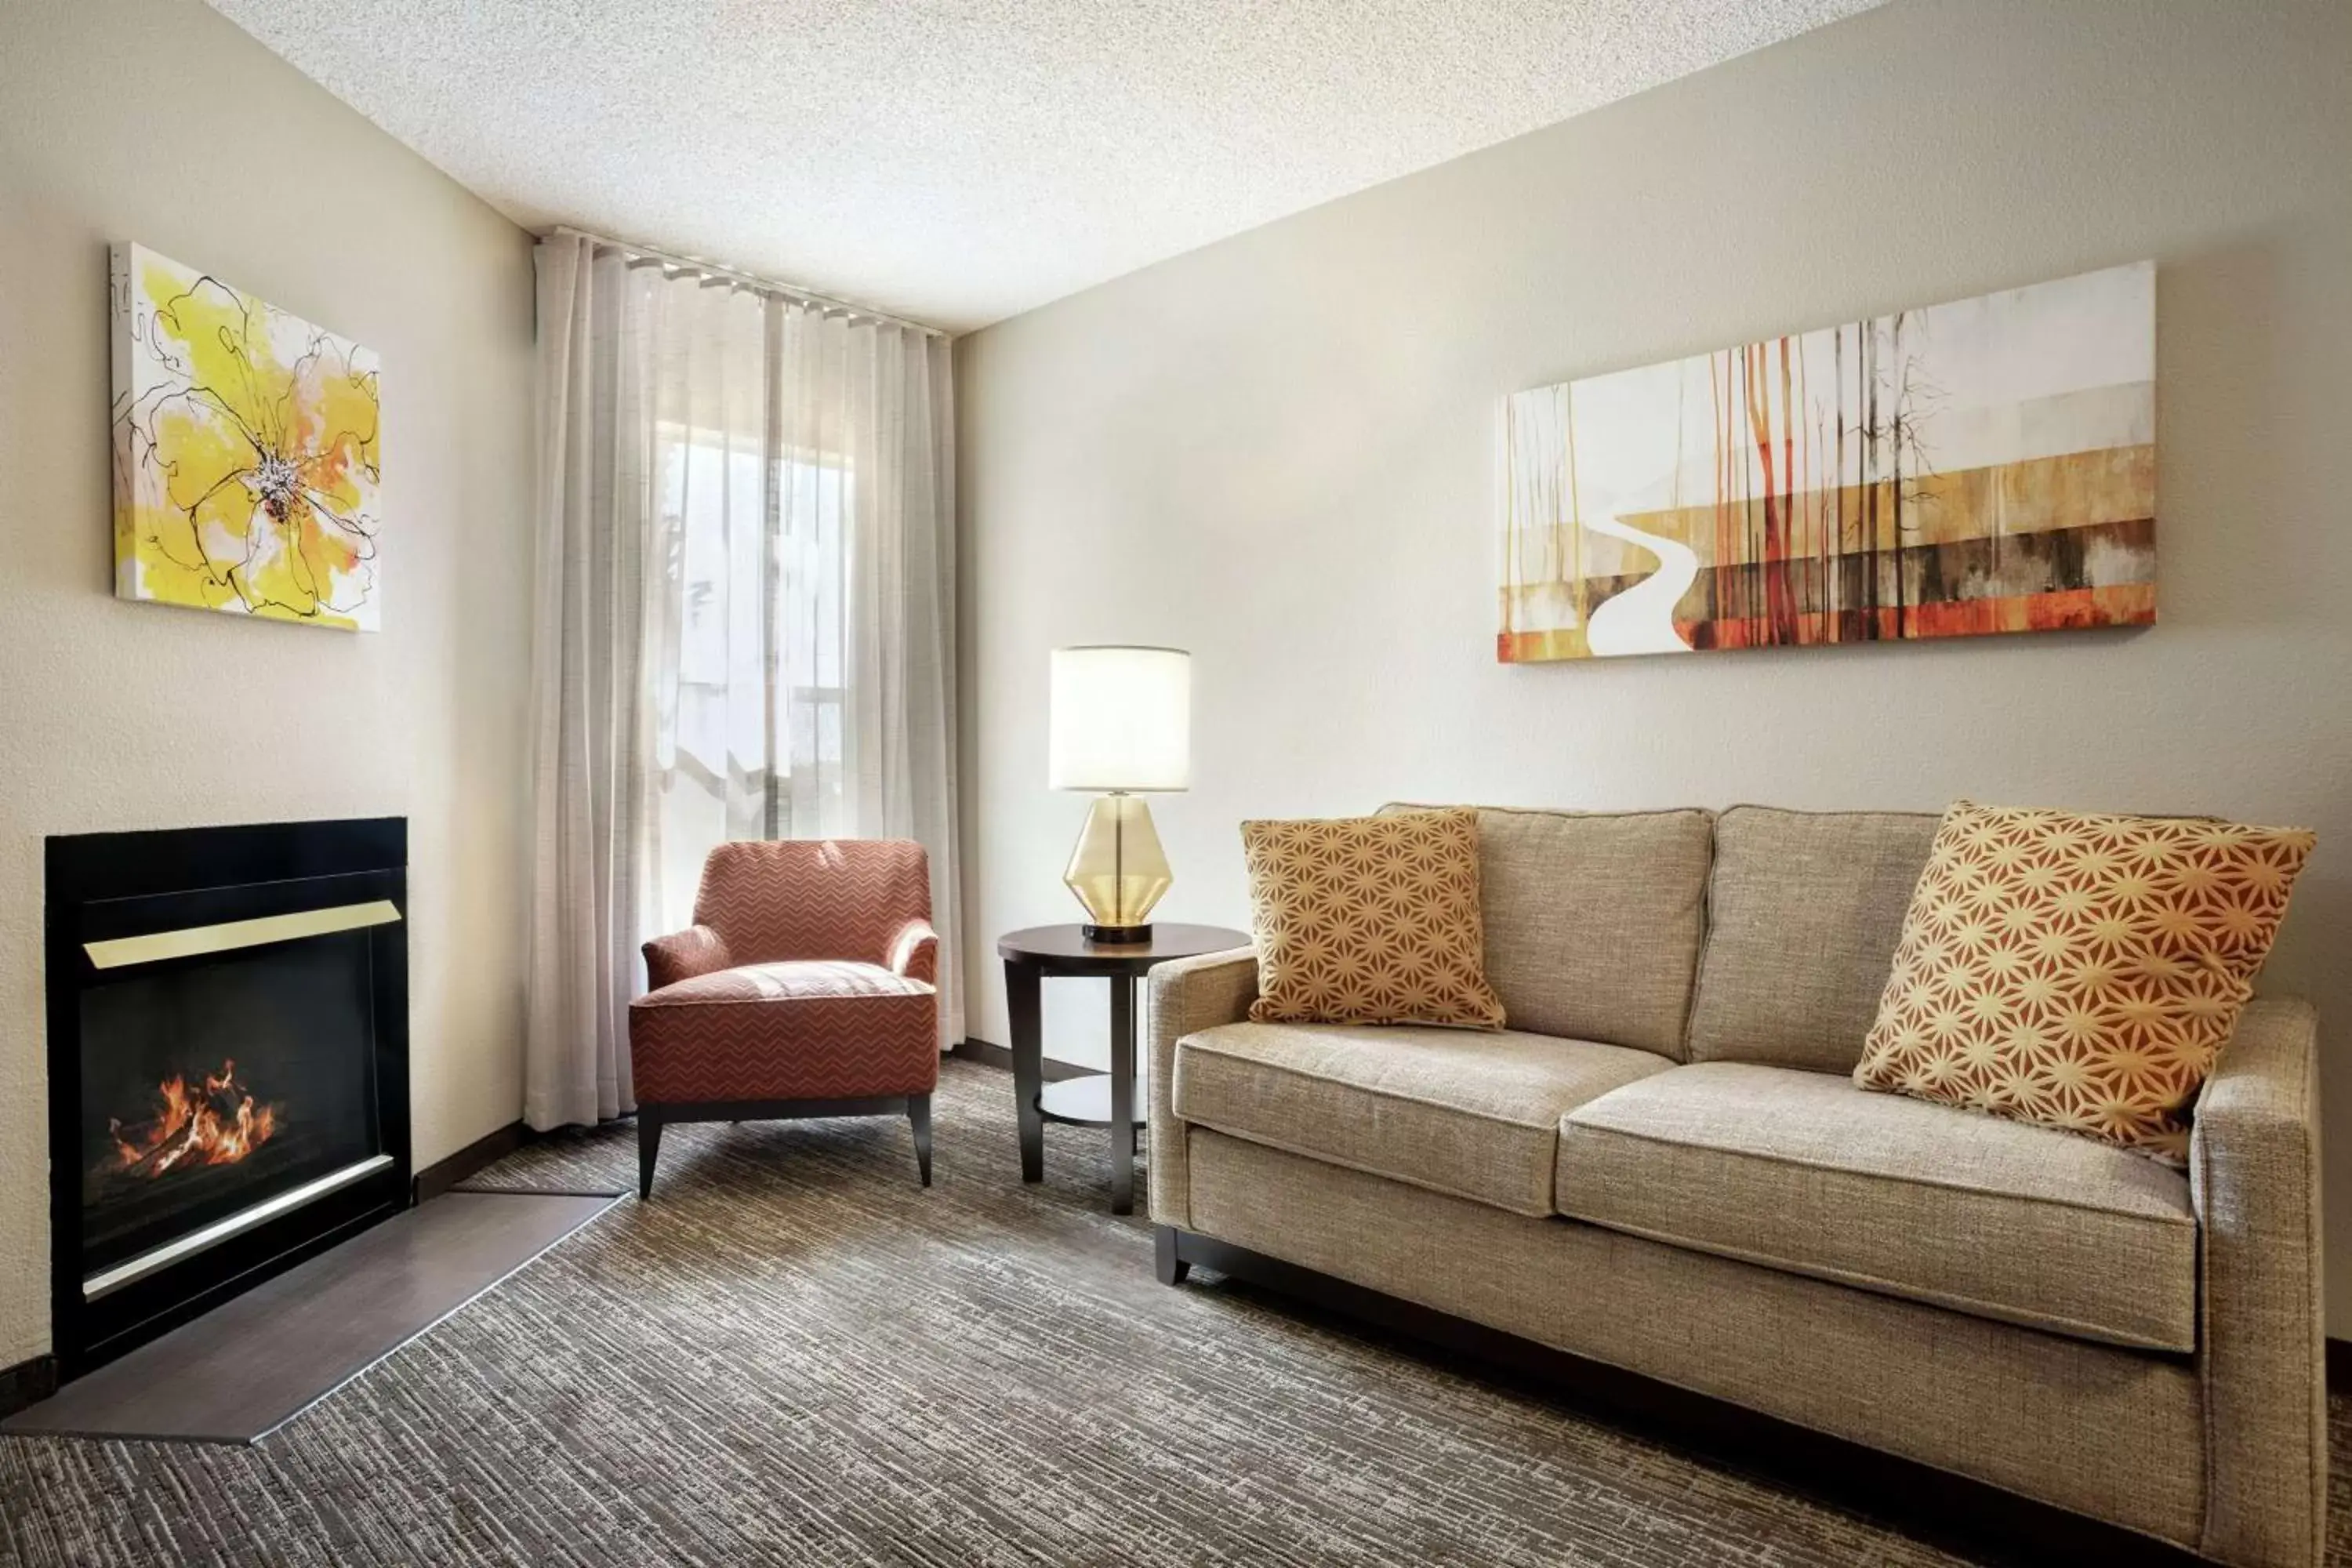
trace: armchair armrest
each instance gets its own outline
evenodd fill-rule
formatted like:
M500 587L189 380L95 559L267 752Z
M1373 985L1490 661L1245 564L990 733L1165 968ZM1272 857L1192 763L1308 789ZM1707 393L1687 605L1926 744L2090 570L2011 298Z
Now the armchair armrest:
M698 924L681 931L651 939L643 944L642 951L647 970L649 988L657 990L685 980L732 967L732 961L724 942L713 928Z
M1173 1111L1172 1094L1177 1041L1189 1034L1221 1024L1243 1021L1258 993L1257 962L1254 947L1170 962L1150 971L1149 1205L1155 1224L1189 1226L1189 1179L1183 1131Z
M885 962L893 973L936 986L939 938L929 920L919 918L906 921L892 938Z
M2208 1489L2202 1552L2224 1563L2318 1563L2323 1545L2327 1465L2325 1407L2323 1289L2316 1017L2309 1005L2287 999L2256 999L2246 1006L2196 1105L2189 1151L2191 1194L2199 1223L2201 1286L2199 1365L2205 1396Z

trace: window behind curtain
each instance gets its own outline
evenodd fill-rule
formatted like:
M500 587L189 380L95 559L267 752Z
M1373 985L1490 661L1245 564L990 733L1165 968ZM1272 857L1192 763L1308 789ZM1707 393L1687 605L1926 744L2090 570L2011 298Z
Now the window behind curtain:
M702 861L723 840L770 836L909 837L929 850L940 962L941 1044L961 1039L955 791L952 363L946 339L904 324L710 274L591 237L559 231L540 241L532 700L532 861L525 1038L525 1116L535 1129L597 1121L632 1109L626 1011L645 982L638 944L689 922Z
M646 802L648 893L640 909L646 935L688 924L700 867L710 847L729 839L828 836L859 831L845 791L845 620L852 564L845 551L855 495L850 458L827 445L822 420L807 420L791 440L778 414L781 324L743 291L674 289L665 304L683 315L668 340L680 346L653 367L661 417L653 427L650 464L657 502L646 574L646 709L654 765ZM821 349L803 356L818 376L828 371Z

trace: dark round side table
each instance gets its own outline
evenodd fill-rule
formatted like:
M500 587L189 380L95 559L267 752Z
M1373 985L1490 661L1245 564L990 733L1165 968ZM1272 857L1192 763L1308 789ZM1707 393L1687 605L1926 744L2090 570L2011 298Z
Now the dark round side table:
M1004 964L1015 1081L1023 1181L1031 1184L1043 1180L1043 1131L1045 1121L1110 1129L1113 1214L1132 1213L1136 1130L1147 1119L1135 1093L1136 1046L1135 983L1158 963L1249 946L1248 933L1223 928L1154 921L1150 942L1131 943L1090 942L1076 923L1025 929L1002 937L997 947ZM1111 1070L1045 1084L1043 1080L1041 983L1047 977L1097 977L1110 979Z

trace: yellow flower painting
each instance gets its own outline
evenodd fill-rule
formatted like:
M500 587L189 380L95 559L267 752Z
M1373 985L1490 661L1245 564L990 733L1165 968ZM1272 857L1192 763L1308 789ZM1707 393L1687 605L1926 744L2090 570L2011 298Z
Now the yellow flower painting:
M380 526L379 366L375 353L136 244L112 247L114 529L118 596L355 630L378 628L377 542Z

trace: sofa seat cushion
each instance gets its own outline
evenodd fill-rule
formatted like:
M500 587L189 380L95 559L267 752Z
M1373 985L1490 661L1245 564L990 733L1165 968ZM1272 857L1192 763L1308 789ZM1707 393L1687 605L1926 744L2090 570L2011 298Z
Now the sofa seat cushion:
M1846 1078L1756 1063L1698 1063L1639 1080L1569 1111L1562 1127L1557 1187L1562 1214L1623 1232L2084 1339L2175 1352L2196 1348L2198 1233L2185 1178L2141 1156L2063 1132L1860 1089Z
M1551 1215L1559 1128L1563 1114L1609 1090L1674 1066L1664 1058L1630 1048L1511 1031L1475 1034L1436 1027L1237 1023L1187 1035L1177 1043L1172 1099L1177 1118L1251 1141L1530 1215Z

